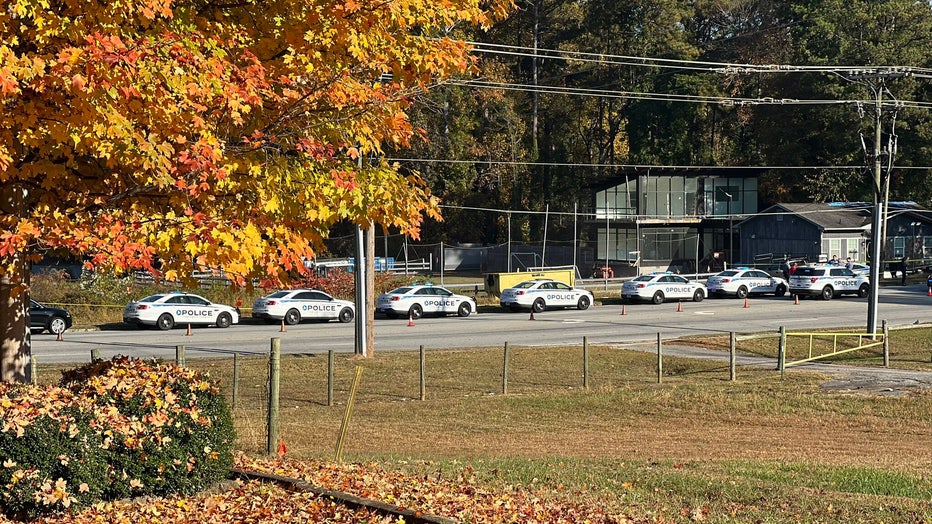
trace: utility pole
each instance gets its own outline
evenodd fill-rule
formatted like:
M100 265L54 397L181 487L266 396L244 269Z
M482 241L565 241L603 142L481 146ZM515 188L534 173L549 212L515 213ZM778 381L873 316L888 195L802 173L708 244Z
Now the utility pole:
M887 78L900 78L913 74L908 70L890 69L855 75L855 81L862 79L873 79L873 82L860 82L868 87L874 94L874 133L872 163L873 181L872 186L874 195L871 233L870 276L870 289L867 322L867 331L873 334L877 333L880 276L883 270L882 252L886 239L886 216L889 194L889 179L893 163L893 153L892 147L886 152L889 156L885 176L882 167L882 128L884 83Z
M880 275L882 270L881 247L884 240L883 221L885 202L881 180L881 161L880 157L881 149L882 83L882 77L879 85L871 85L875 95L875 133L873 163L873 181L874 199L871 235L872 240L870 266L870 288L867 324L867 331L876 335Z

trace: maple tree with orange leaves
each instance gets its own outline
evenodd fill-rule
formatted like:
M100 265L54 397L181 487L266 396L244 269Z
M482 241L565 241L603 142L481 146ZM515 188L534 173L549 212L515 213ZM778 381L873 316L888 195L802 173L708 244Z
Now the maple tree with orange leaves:
M220 268L239 285L258 277L277 284L291 271L304 272L302 258L312 256L333 224L343 220L394 227L415 239L424 216L439 218L439 203L419 177L400 174L395 166L358 160L379 156L382 144L407 144L417 133L405 115L414 94L454 74L469 72L474 66L465 43L450 37L450 30L462 24L487 27L514 7L509 0L391 1L283 0L218 3L202 0L9 0L0 9L0 279L1 380L25 380L29 351L24 309L29 263L48 253L69 253L83 258L97 271L148 270L167 280L183 280L197 269Z

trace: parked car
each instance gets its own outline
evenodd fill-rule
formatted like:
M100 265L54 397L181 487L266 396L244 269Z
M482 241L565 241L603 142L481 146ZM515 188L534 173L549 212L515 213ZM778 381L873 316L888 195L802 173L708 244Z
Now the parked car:
M788 283L782 278L772 276L764 271L745 267L739 267L726 270L711 276L707 279L706 286L710 295L717 295L721 296L730 295L739 298L745 298L749 295L772 294L776 296L784 296L788 289Z
M702 301L708 294L706 286L699 282L690 281L679 275L667 272L656 272L646 275L638 276L622 285L622 300L635 300L650 301L656 304L662 304L665 300L676 299L691 299L696 302Z
M71 313L67 310L60 308L46 306L34 300L30 300L29 314L30 316L30 330L40 333L44 331L54 334L59 334L70 328L74 322Z
M548 308L559 307L575 307L580 310L586 310L593 302L593 294L587 290L574 288L565 283L549 279L538 279L525 281L502 291L500 298L500 306L513 311L517 311L523 308L539 312L543 311Z
M214 325L225 328L240 321L240 312L238 307L213 303L205 298L195 294L183 292L172 292L170 293L156 294L128 303L123 312L123 322L139 326L146 325L156 326L162 330L171 330L176 324L207 325Z
M253 304L252 317L269 321L283 321L288 325L294 325L304 320L328 321L335 319L343 323L351 322L355 317L355 305L351 302L337 299L322 291L309 289L289 289L275 292L255 300Z
M416 319L428 313L444 315L454 313L461 317L466 317L478 310L475 300L471 297L456 294L442 287L428 284L400 287L379 296L376 301L376 312L382 313L391 319L403 315Z
M870 291L869 277L865 275L858 275L846 268L829 264L798 267L791 277L789 284L790 294L804 296L819 296L824 300L829 300L836 296L847 294L854 294L863 298L868 296Z

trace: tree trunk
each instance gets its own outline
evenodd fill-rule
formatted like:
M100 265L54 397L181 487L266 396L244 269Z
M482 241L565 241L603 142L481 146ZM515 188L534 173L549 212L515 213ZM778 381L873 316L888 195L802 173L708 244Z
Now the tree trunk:
M11 256L0 259L0 382L29 382L31 378L30 364L31 348L27 319L28 287L28 268L25 257L21 252ZM24 206L22 189L8 184L3 188L0 200L0 214L17 216Z

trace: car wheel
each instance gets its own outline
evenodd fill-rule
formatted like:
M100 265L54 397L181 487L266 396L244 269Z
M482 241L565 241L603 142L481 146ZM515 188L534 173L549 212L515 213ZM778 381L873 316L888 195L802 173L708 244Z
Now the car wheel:
M301 320L301 316L299 312L295 309L291 309L286 312L283 318L285 324L290 325L294 325L298 324Z
M538 298L533 302L532 307L532 311L539 313L544 311L546 309L546 305L544 300L540 298Z
M665 298L665 297L662 291L657 291L653 296L651 301L655 304L660 304L664 302Z
M859 287L858 294L859 298L866 298L869 296L870 292L870 287L866 282Z
M338 318L339 322L344 323L348 323L354 320L355 315L352 309L348 308L343 308L340 312Z
M171 330L174 326L175 322L172 316L168 313L164 313L158 318L156 326L161 330Z
M218 317L216 322L216 326L220 328L228 328L232 323L232 316L228 313L221 313Z
M412 319L420 319L423 315L423 308L419 304L415 304L410 307L409 312L409 317Z
M821 292L821 298L824 300L829 300L833 298L834 294L833 288L830 286L826 286Z
M737 298L742 299L747 297L748 295L748 288L744 286L740 286L737 291L736 294Z
M66 330L67 326L65 320L61 317L57 316L53 316L49 321L47 326L47 330L51 333L56 335L62 333Z
M457 313L459 317L468 317L471 312L471 306L466 302L462 302L458 307Z
M693 301L696 302L700 302L705 298L705 294L704 293L701 289L697 289L694 293L693 297Z
M580 310L585 310L589 308L590 304L590 300L587 296L584 296L580 297L577 304L577 308Z
M782 285L778 285L775 290L775 296L780 297L784 296L787 292L787 288L786 287Z

